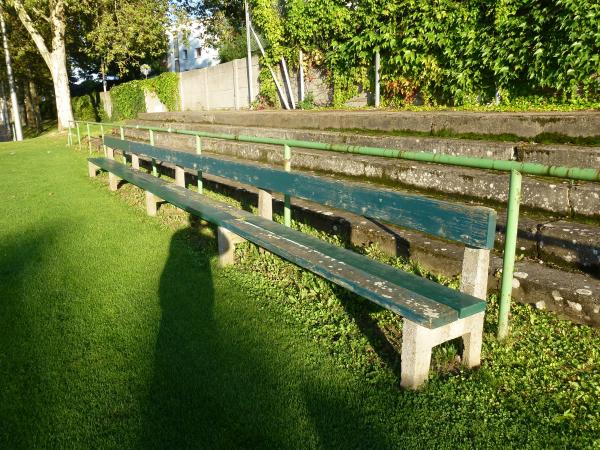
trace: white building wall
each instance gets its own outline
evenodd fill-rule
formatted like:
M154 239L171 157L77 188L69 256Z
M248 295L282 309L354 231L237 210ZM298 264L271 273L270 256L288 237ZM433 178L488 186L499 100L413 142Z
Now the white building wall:
M175 40L175 32L168 32L169 44L167 63L167 67L169 71L176 71L176 64L177 54L179 57L179 71L183 72L195 69L209 67L218 63L218 53L216 49L207 46L203 37L204 31L202 25L198 23L194 23L189 28L187 42L184 37L185 33L181 29L177 31L177 37Z

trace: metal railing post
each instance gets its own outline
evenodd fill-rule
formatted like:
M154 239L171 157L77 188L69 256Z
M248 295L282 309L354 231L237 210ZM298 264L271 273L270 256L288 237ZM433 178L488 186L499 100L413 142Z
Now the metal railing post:
M127 164L127 160L126 153L123 149L122 152L123 162L126 166ZM124 140L124 127L122 126L120 126L120 136L121 140Z
M67 138L67 144L69 147L72 146L72 123L73 122L69 121L68 133Z
M152 160L152 175L156 177L158 177L158 173L156 161L153 157ZM154 132L151 128L149 131L149 135L150 145L153 146L155 145Z
M202 170L198 170L197 175L198 192L201 194L203 193L203 185L202 174ZM196 135L195 139L196 143L196 154L201 155L202 151L202 145L200 136Z
M509 318L513 279L518 228L521 193L522 177L519 171L511 170L510 181L505 240L501 286L499 308L499 315L497 336L499 340L503 340L508 336L509 326L508 322Z
M88 149L90 155L92 153L91 134L90 130L90 126L89 122L86 123L86 127L88 142Z
M78 144L78 148L81 149L81 135L80 133L79 122L74 122L76 123L77 133Z
M291 228L291 198L288 194L284 194L284 225ZM291 147L287 145L284 145L284 169L287 173L291 171Z
M103 152L106 158L107 151L106 150L106 146L104 143L105 138L104 125L102 124L100 124L101 135L102 145Z

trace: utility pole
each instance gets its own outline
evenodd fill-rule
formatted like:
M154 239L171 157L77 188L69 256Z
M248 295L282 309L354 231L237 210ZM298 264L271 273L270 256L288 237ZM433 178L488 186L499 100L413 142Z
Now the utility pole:
M252 65L251 42L250 18L248 1L246 0L244 1L245 11L246 40L247 50L247 68L248 88L249 104L249 108L252 108L252 103L254 99L253 86L253 80Z
M14 124L15 138L18 141L23 141L23 136L18 101L12 70L12 65L8 45L8 41L4 16L4 11L0 5L0 31L2 34L6 64L8 81L10 94Z

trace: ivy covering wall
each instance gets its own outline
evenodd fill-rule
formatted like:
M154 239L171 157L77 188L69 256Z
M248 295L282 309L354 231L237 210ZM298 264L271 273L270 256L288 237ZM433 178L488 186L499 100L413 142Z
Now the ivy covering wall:
M177 73L167 72L156 77L148 79L131 81L114 87L110 90L110 94L112 103L112 120L122 120L135 118L140 112L146 112L145 99L144 91L155 93L161 102L166 106L169 111L174 111L178 109L179 101L179 78Z
M153 78L132 81L115 86L109 91L112 103L112 117L108 118L102 106L98 93L94 92L81 96L72 98L72 106L75 119L87 121L112 120L117 121L135 118L140 112L146 112L145 98L144 91L154 93L169 111L177 111L179 104L179 77L177 73L167 72Z
M276 63L281 56L286 56L292 66L297 60L297 51L302 48L309 63L324 66L334 90L334 103L339 105L354 94L360 84L372 90L374 52L379 49L381 56L381 74L383 95L388 104L403 104L413 102L418 96L424 103L462 105L479 104L491 101L499 94L505 102L525 97L542 96L564 102L598 100L600 93L600 2L593 0L365 0L358 1L324 0L289 0L284 3L272 0L252 0L253 19L256 27L269 42L267 62Z

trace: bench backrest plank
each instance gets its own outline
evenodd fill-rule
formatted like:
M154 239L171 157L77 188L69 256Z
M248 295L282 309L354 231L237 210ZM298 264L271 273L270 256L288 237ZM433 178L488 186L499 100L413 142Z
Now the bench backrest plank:
M429 198L385 189L375 189L356 183L334 180L297 172L288 172L274 168L157 147L142 143L123 140L107 136L104 141L107 146L130 153L142 154L155 159L188 168L198 170L260 188L282 193L387 222L478 248L492 248L495 235L496 213L490 208L461 205Z

